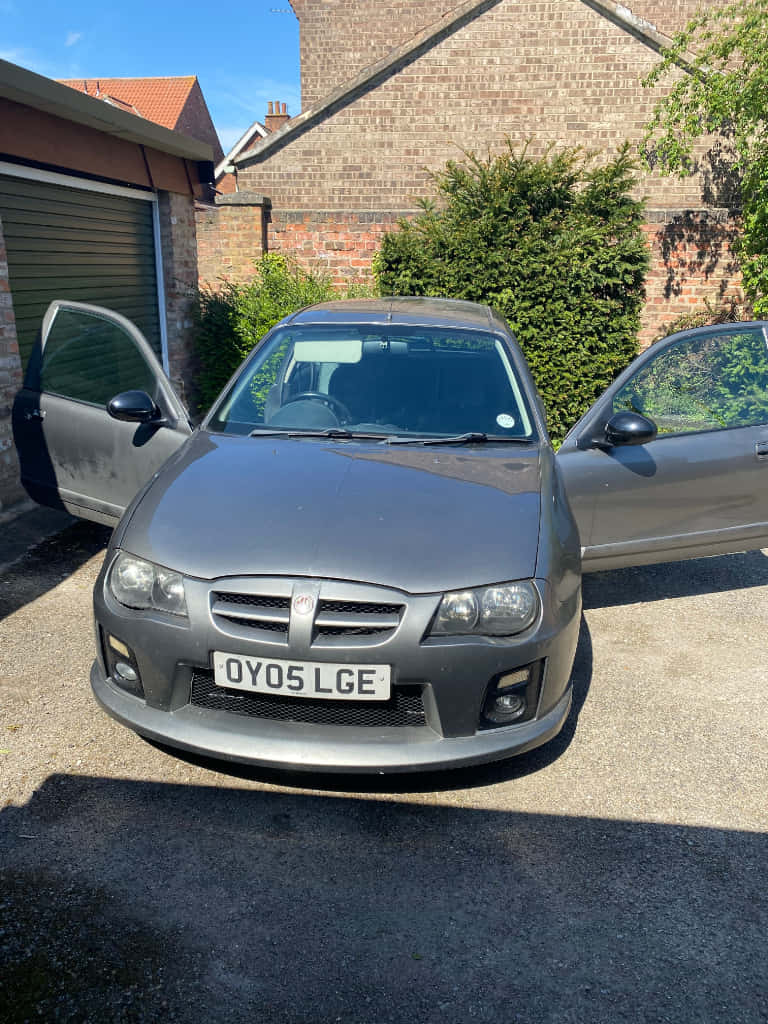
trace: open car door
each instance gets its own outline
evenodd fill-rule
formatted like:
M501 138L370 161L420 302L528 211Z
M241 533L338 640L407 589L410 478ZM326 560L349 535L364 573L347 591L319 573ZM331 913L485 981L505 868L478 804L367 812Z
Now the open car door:
M147 341L131 322L117 313L88 304L55 300L46 311L38 344L29 362L23 389L17 394L13 411L13 430L20 461L22 482L30 496L39 503L61 508L83 518L114 525L137 492L192 432L188 415Z
M583 569L589 571L741 551L768 546L768 322L723 324L675 334L650 347L619 377L568 434L557 457L581 536Z

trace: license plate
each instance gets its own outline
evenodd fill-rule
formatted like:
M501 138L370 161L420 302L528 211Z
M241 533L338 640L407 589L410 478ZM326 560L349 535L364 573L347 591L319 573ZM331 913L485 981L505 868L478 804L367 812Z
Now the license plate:
M387 665L352 665L344 663L321 663L247 657L220 652L213 652L214 679L217 686L251 692L318 699L384 701L390 698L391 667Z

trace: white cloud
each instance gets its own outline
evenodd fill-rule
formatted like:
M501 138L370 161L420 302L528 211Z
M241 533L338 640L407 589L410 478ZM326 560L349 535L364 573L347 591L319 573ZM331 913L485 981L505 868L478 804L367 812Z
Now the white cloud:
M76 44L82 37L82 32L70 31L66 35L65 46L70 47Z

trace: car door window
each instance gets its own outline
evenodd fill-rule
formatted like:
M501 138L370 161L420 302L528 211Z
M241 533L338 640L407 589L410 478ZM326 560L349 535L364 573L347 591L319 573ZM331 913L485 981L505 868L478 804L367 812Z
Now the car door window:
M613 397L613 412L632 410L648 417L657 424L659 435L680 434L751 426L768 423L768 350L764 331L760 327L741 331L734 327L721 332L688 338L661 350L658 356L645 363L640 369Z
M104 406L109 400L122 391L137 389L154 394L156 377L132 338L118 323L93 313L63 308L58 311L45 339L40 375L41 390L95 405Z

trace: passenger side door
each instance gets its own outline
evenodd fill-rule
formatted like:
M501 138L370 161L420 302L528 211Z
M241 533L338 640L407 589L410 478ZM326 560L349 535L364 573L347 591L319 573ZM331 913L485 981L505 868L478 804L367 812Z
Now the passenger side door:
M14 437L20 460L22 483L36 502L66 509L76 516L114 525L139 489L192 432L188 416L151 348L135 326L119 314L93 305L57 300L46 311L39 340L27 370L24 386L15 399L13 414ZM143 392L151 410L144 422L110 415L106 407L119 393Z
M614 383L567 436L557 456L581 536L584 571L734 552L768 545L768 337L765 323L739 323L697 329L670 337L646 350ZM643 415L655 423L659 434L644 444L606 442L606 424L621 412Z

